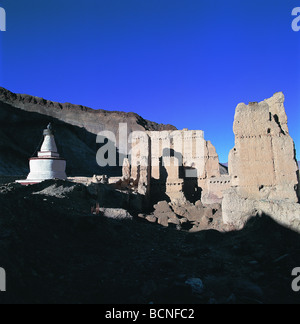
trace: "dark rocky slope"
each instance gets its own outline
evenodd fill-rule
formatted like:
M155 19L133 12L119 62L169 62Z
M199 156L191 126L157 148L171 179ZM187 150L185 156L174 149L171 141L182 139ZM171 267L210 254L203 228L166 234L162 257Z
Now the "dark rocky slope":
M0 266L7 270L7 293L0 293L0 303L151 303L247 303L300 303L300 295L291 290L292 270L300 265L300 240L299 235L283 228L267 217L254 219L249 223L243 231L223 234L215 231L204 231L196 233L179 232L172 228L164 228L135 218L131 221L107 219L101 216L90 217L90 206L94 203L84 186L58 182L60 196L65 191L65 198L46 195L47 187L53 186L54 182L46 182L35 186L23 187L14 184L0 188ZM200 278L204 286L201 292L195 293L187 283L188 279Z
M25 176L28 172L28 158L32 156L41 143L43 129L47 126L49 122L53 123L59 151L63 157L67 159L67 172L69 176L91 176L94 174L100 174L107 173L111 175L115 175L119 173L119 168L105 170L97 165L96 160L97 147L95 134L104 129L112 131L116 134L118 134L119 123L127 123L129 132L136 130L160 130L175 129L175 127L168 125L161 125L146 120L134 113L112 112L101 110L94 110L86 107L67 104L62 104L49 101L39 98L26 95L15 94L3 88L0 88L0 176Z
M96 162L96 154L97 150L96 141L96 136L88 132L83 128L76 127L53 118L41 114L23 111L2 103L0 106L0 176L24 176L28 174L29 170L28 158L34 155L36 151L41 144L43 130L49 122L53 123L59 151L62 157L67 158L67 171L68 175L74 175L78 176L82 175L91 176L94 174L100 174L105 171L98 166Z
M176 128L171 125L158 124L144 119L140 116L134 113L128 113L116 111L96 110L84 106L67 103L60 103L54 102L41 98L28 95L18 94L13 93L3 88L0 88L0 104L8 104L16 108L29 112L33 112L52 117L72 125L85 128L89 133L97 134L101 131L108 130L116 134L120 123L127 123L129 132L139 130L143 131L144 130L154 131L161 130L175 130Z

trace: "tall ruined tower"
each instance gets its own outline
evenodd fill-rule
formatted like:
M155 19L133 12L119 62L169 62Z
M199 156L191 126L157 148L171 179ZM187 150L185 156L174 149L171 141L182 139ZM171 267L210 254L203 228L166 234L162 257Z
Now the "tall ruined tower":
M234 123L235 145L229 156L229 170L231 178L231 188L224 195L222 204L223 212L223 222L240 230L251 217L257 214L266 214L281 224L300 232L299 176L299 170L296 158L294 142L289 133L287 122L287 117L284 106L284 93L276 93L273 97L259 103L241 104L237 105Z
M229 156L229 171L232 178L232 186L237 187L238 192L242 197L256 199L284 200L291 202L298 202L297 190L298 184L298 166L296 160L294 144L293 140L289 134L287 123L287 117L284 106L284 97L283 93L276 93L273 97L260 103L240 104L237 106L233 128L235 136L235 146Z

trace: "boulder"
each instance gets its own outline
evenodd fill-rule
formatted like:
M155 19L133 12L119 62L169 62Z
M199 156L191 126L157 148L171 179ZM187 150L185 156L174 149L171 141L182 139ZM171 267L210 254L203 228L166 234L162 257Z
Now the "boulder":
M161 213L158 217L158 224L159 224L165 227L168 227L169 223L169 219L167 215L163 213Z
M133 218L127 211L123 209L105 208L100 208L100 211L104 217L117 220L132 220Z
M156 223L157 222L157 218L153 215L148 215L148 217L147 215L145 219L149 222L152 223Z
M172 210L167 201L162 201L160 202L156 205L154 207L155 210L161 213L170 212L172 212Z
M176 206L172 206L174 213L178 215L178 216L185 217L187 214L187 210L183 207Z
M189 221L193 221L200 222L203 216L203 210L198 209L196 206L192 205L192 206L187 207L187 214L185 215L186 217Z
M174 218L170 218L168 219L168 223L177 225L181 225L181 224L180 220L176 217Z
M179 218L180 224L188 223L186 222L188 222L187 218L181 218L180 220Z

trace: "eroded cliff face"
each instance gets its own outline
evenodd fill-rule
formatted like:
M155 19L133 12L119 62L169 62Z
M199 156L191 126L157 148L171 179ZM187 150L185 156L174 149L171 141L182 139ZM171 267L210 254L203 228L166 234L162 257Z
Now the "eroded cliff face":
M128 113L116 111L96 110L84 106L67 103L62 103L54 102L41 98L28 95L18 94L13 93L5 89L0 87L0 103L8 104L28 112L33 112L59 119L64 122L75 126L84 127L89 133L97 134L101 131L106 130L111 131L115 134L118 134L119 123L127 123L128 127L128 132L137 131L154 130L152 131L171 130L176 130L176 126L159 124L144 119L140 116L134 113Z
M289 133L287 122L287 117L284 106L284 93L277 93L271 98L259 103L241 104L237 105L233 129L235 136L235 146L229 156L229 171L231 178L231 189L225 194L223 202L223 217L225 223L241 228L247 219L256 213L265 213L271 216L284 225L295 227L299 226L300 213L299 196L299 170L296 160L294 143Z
M50 122L54 125L57 144L62 155L67 161L67 174L70 176L92 176L95 174L121 175L119 168L100 168L96 161L96 155L98 148L96 141L96 135L99 131L106 130L112 131L118 137L119 123L126 123L128 126L128 133L136 130L153 130L176 129L174 126L157 124L146 120L134 113L112 112L101 110L94 110L86 107L69 104L68 103L62 104L27 95L15 94L3 88L0 88L0 175L7 176L24 176L28 174L28 160L34 153L41 141L41 132Z

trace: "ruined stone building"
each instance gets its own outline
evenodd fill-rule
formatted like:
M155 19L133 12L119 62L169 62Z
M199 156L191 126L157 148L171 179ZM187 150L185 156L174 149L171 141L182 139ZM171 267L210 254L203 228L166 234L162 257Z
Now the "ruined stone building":
M223 178L220 173L219 158L213 145L209 141L205 141L203 131L195 131L185 129L181 131L156 131L138 134L131 142L132 146L131 162L125 159L123 170L123 180L133 179L138 188L138 193L150 196L152 202L164 200L172 201L174 203L183 204L187 201L194 202L201 199L206 203L221 202L224 190L228 189L230 181L227 177ZM215 178L217 181L210 181Z
M159 196L165 192L168 197L173 201L181 202L187 200L193 202L209 196L208 187L208 179L218 177L220 177L220 171L219 158L213 145L209 141L205 141L203 131L185 130L179 131L150 132L151 150L151 184L152 196ZM170 149L166 148L169 142L170 144Z
M296 161L294 143L289 134L287 123L287 117L284 107L284 94L278 93L271 98L260 103L250 103L248 107L244 104L239 104L236 110L234 125L234 131L236 139L236 144L229 156L229 163L230 173L232 177L232 186L236 186L239 194L244 197L255 199L261 199L284 200L291 202L298 202L297 190L298 182L298 166Z
M183 205L188 202L194 203L201 199L202 203L206 205L217 203L222 203L223 223L237 229L242 228L252 216L265 214L271 217L281 224L300 231L299 176L299 172L293 140L289 134L287 123L287 117L284 106L284 97L283 93L277 93L271 98L259 103L241 104L237 106L234 122L235 146L229 154L229 175L220 174L220 168L218 156L214 147L210 142L205 140L203 132L186 130L178 131L149 132L132 143L134 147L141 148L132 151L132 164L126 162L123 172L125 178L133 178L139 193L151 198L151 203L164 200L172 202L172 205ZM149 163L144 165L142 161Z
M231 189L225 193L223 201L223 219L225 223L241 229L252 215L263 213L270 216L280 223L294 229L300 229L299 180L299 172L293 140L289 134L287 123L287 117L284 106L284 93L277 93L271 98L259 103L241 104L237 106L234 122L235 146L229 156L229 171L231 179Z
M128 140L131 147L130 154L124 158L122 178L112 178L107 180L109 184L129 191L142 210L147 206L151 207L158 202L170 202L173 209L179 212L182 205L192 209L194 214L202 213L195 207L205 205L222 204L222 221L228 228L241 229L252 216L265 214L271 217L279 223L300 232L299 175L299 169L296 159L295 146L289 132L284 104L284 96L281 92L259 103L239 104L236 109L233 128L235 136L235 146L229 154L229 174L221 174L219 160L216 150L210 141L205 141L203 131L191 130L155 131L137 132ZM193 208L190 204L195 204Z

